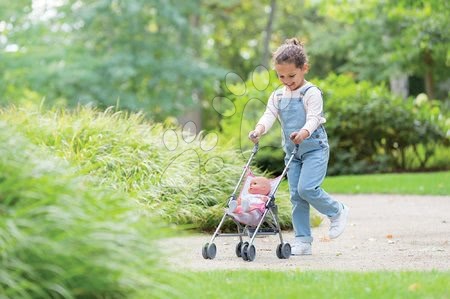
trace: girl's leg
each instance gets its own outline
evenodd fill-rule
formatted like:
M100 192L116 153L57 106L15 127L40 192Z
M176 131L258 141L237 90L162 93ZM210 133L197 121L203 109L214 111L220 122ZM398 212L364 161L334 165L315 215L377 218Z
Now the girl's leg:
M328 147L327 149L318 150L306 153L302 156L302 161L303 163L299 181L297 186L299 195L321 213L329 217L333 217L339 214L343 207L341 203L332 199L330 195L321 188L321 185L326 175L329 153Z
M310 208L309 203L300 197L298 190L298 186L300 175L302 171L302 166L300 161L294 158L291 163L287 174L289 186L290 194L290 198L292 205L292 219L293 227L295 232L296 240L306 243L310 243L314 240L311 235L310 222L310 216L309 218Z

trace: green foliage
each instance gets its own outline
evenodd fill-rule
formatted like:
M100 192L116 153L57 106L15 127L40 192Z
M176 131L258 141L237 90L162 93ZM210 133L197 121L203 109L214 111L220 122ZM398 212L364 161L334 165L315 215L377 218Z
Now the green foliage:
M185 113L186 109L203 111L203 129L215 128L219 117L209 108L210 100L227 90L220 82L228 70L245 77L259 65L269 66L268 55L287 38L296 36L305 42L312 66L311 76L323 78L330 72L351 72L358 80L365 79L378 83L387 82L393 77L404 75L426 82L426 92L431 98L448 99L448 27L448 3L444 1L367 1L355 3L351 1L324 1L278 2L273 0L209 1L140 0L118 1L79 1L75 0L43 2L27 0L10 1L0 0L0 101L20 104L23 97L38 104L44 97L50 108L56 105L74 107L81 103L103 108L117 106L124 110L145 111L147 116L158 121ZM424 92L423 83L415 84L411 80L411 92Z
M0 245L1 258L0 277L0 292L4 298L141 298L143 292L152 294L156 298L164 298L177 294L168 286L175 281L181 281L181 277L167 271L158 251L155 247L156 240L169 234L168 228L152 215L139 208L126 193L93 186L100 183L92 175L88 179L62 159L58 158L47 148L32 144L22 133L32 136L31 132L20 132L13 129L14 125L0 121Z
M416 169L424 170L428 168L445 168L448 164L428 166L428 160L434 155L438 146L448 146L448 138L446 134L449 128L447 122L448 112L442 110L440 102L436 101L415 102L412 98L405 100L393 96L382 86L374 86L367 82L355 83L351 77L331 75L324 80L316 82L324 92L325 110L327 121L326 127L330 138L331 151L329 173L335 174L404 171Z
M0 85L2 100L14 103L24 95L21 91L30 90L48 98L45 104L65 103L74 108L77 104L88 104L103 108L118 105L123 109L135 110L145 110L153 118L162 120L169 114L177 114L187 107L193 107L197 104L194 94L200 92L213 84L213 80L205 82L206 78L214 78L224 73L217 67L207 66L196 50L198 29L193 24L196 11L197 1L190 1L181 3L174 1L106 1L82 2L73 0L47 6L49 11L34 12L34 17L28 18L27 14L32 10L31 0L22 11L16 12L19 16L7 21L4 25L12 29L0 32L7 40L9 45L17 45L18 51L2 51L8 46L1 43L0 66L5 66ZM41 15L50 15L52 10L60 12L47 19Z
M213 133L194 136L184 130L146 122L143 114L115 112L111 109L104 112L80 106L76 111L70 112L66 110L38 111L29 107L25 109L9 108L0 113L0 118L24 134L35 144L45 147L56 155L68 161L77 168L77 172L99 180L104 187L128 194L152 214L158 214L167 222L208 231L217 226L223 214L228 199L237 183L245 163L239 153L230 146L217 146L217 136ZM286 192L278 192L282 227L290 227L290 203Z
M447 1L409 1L366 1L362 2L346 1L327 1L319 4L319 13L324 19L317 28L314 23L315 37L318 41L311 44L311 53L319 54L325 61L329 61L331 57L336 57L340 64L335 64L334 68L327 71L350 72L355 75L358 80L369 80L376 83L387 82L391 78L401 74L423 78L427 94L432 98L439 93L439 99L448 99L448 87L435 85L435 81L442 82L448 80L448 70L449 62L448 57L449 39L448 12L450 7Z

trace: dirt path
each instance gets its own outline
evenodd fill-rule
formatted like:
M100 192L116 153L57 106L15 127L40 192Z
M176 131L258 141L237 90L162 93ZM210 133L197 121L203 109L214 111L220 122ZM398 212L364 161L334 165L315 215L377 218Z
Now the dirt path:
M247 262L235 256L235 247L239 238L231 237L217 237L214 242L217 247L217 254L214 260L204 260L201 253L202 246L211 240L211 235L201 235L174 238L163 241L164 250L172 255L168 260L173 267L194 270L234 269L307 270L337 270L360 271L391 270L433 270L450 271L450 196L370 195L336 195L335 198L350 206L350 213L348 227L342 236L332 241L323 240L327 234L329 222L326 218L319 227L313 229L313 256L292 256L286 260L281 260L276 257L275 250L279 240L278 235L255 238L256 258L253 262ZM293 232L283 232L284 241L292 240Z

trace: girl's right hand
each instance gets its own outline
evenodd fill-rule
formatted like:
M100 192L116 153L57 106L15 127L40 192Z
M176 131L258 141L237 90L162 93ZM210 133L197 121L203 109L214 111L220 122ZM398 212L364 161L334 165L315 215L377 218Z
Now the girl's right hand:
M259 142L260 137L260 133L255 130L249 132L248 137L252 142L256 144L257 143Z

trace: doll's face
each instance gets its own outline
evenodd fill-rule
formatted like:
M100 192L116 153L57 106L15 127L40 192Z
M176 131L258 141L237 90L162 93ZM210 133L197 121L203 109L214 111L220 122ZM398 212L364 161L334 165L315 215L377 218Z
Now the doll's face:
M256 177L251 180L248 192L251 194L256 194L267 195L270 193L271 187L270 180L264 177Z

